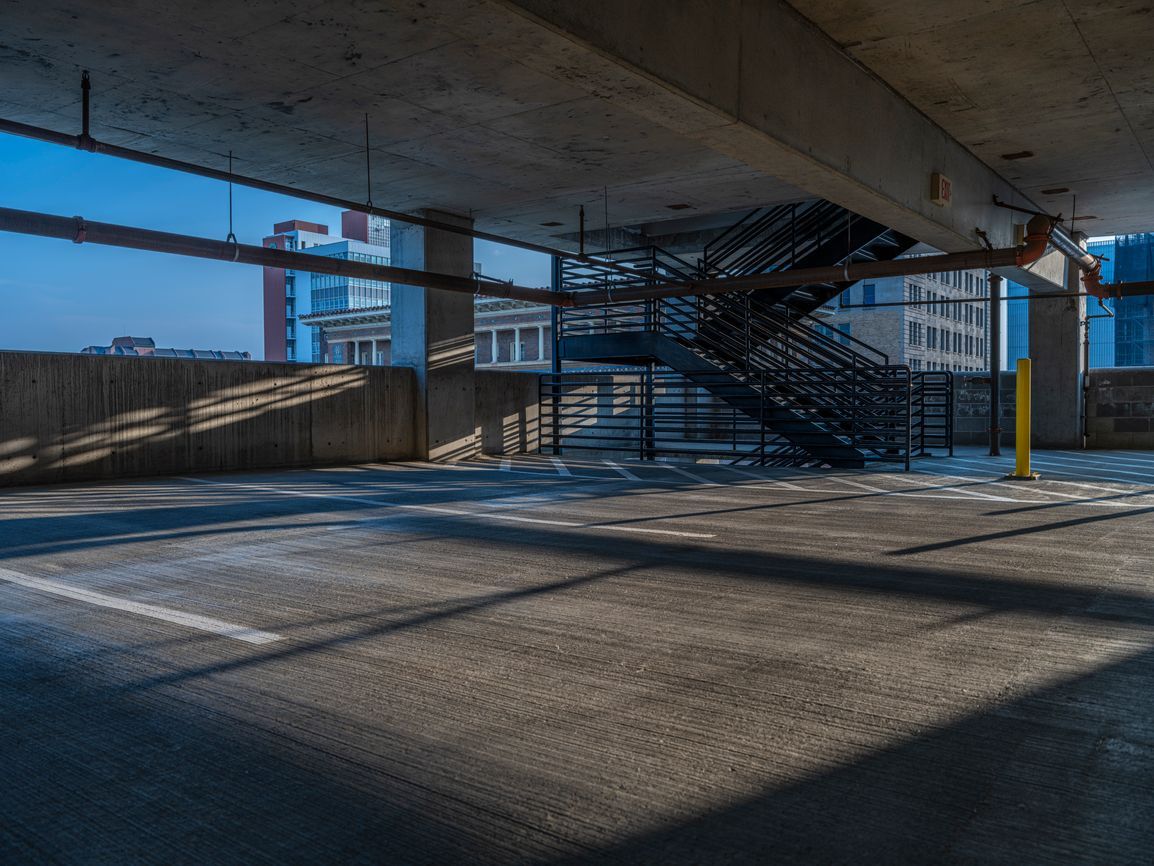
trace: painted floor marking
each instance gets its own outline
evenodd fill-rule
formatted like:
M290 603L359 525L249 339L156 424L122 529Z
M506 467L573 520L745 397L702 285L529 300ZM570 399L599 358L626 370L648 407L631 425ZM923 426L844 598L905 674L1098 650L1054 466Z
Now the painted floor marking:
M325 499L365 504L380 508L393 508L448 516L552 526L568 528L641 534L648 534L701 539L714 538L716 534L663 529L613 525L528 517L497 512L476 512L443 506L436 506L394 502L355 496L285 489L249 483L213 481L183 476L182 480L206 485L255 490L288 496Z
M686 470L674 465L665 463L657 463L662 467L685 477L698 483L707 485L720 486L719 483L691 473Z
M1012 498L962 489L957 487L947 486L942 486L941 490L957 493L965 496L992 501L1007 502L1016 502L1020 501ZM911 474L917 474L929 477L945 479L952 479L956 481L972 482L974 479L934 472L918 470L911 470ZM902 482L923 486L926 482L900 476L894 476L900 478ZM1025 503L1029 500L1020 500Z
M1057 483L1116 493L1125 493L1134 491L1092 484L1081 481L1067 481L1063 480ZM1085 480L1087 473L1069 472L1046 465L1042 473L1044 481L1046 474L1066 476ZM1103 476L1099 473L1095 473L1100 477L1096 480L1110 481L1122 484L1135 484L1133 480ZM957 460L976 462L980 465L984 465L988 471L988 461L981 461L974 458L953 458ZM1013 463L1007 463L998 468L1012 469ZM1032 463L1041 469L1043 465L1033 458Z
M554 456L549 458L551 462L556 469L559 475L565 477L572 477L572 473L566 465L562 461L560 458Z
M1148 475L1154 476L1154 461L1140 455L1126 456L1091 453L1074 453L1062 451L1056 452L1044 452L1037 457L1068 460L1077 465L1093 468L1105 464L1109 464L1121 467L1128 467L1145 470Z
M772 476L762 475L730 465L720 467L726 470L764 483L768 482L782 487L800 492L813 492L783 480L773 478Z
M610 460L605 460L604 462L607 466L620 474L625 478L629 480L638 481L642 480L638 476L627 469Z
M10 583L80 601L97 606L126 612L169 622L190 628L253 644L265 644L284 639L281 635L231 623L212 618L183 612L168 608L112 596L49 579L39 578L6 569L0 567L0 579Z
M506 457L501 460L500 467L501 471L509 472L512 468L511 459Z
M990 484L1018 490L1027 489L1031 492L1041 495L1048 495L1078 500L1086 498L1084 494L1066 492L1054 489L1050 486L1042 487L1032 485L1025 489L1020 482L1007 482L995 480L981 473L980 469L955 465L948 467L956 472L975 473L967 477ZM1101 490L1123 493L1128 491L1118 490L1091 485L1082 485L1071 482L1043 479L1053 483L1083 487L1089 487L1090 489Z

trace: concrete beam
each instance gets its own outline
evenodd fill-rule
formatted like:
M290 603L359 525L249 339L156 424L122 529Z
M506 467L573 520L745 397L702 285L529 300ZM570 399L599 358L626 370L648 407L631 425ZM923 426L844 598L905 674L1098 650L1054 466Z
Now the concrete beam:
M1027 217L992 205L992 196L1030 207L1025 196L883 82L850 57L824 33L781 0L719 0L709 3L639 0L625 5L609 0L505 0L556 36L538 43L526 63L624 103L658 125L699 140L739 161L951 253L979 246L975 228L982 228L996 247L1012 245L1014 225ZM1004 276L1040 290L1062 287L1057 262L1025 272L1011 268ZM942 173L953 182L953 204L943 208L930 200L931 174Z

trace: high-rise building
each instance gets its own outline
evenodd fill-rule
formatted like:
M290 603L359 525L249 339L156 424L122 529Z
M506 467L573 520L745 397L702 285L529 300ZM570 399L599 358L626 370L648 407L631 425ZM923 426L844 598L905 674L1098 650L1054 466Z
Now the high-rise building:
M1086 311L1090 325L1090 367L1137 366L1154 366L1154 297L1107 299L1103 305L1092 299L1088 300ZM1154 278L1154 232L1093 240L1087 244L1087 251L1101 258L1102 281L1108 283L1142 281ZM1011 348L1006 357L1007 364L1012 367L1015 350L1021 352L1020 357L1028 357L1028 329L1029 303L1012 301L1013 297L1026 295L1026 289L1009 282L1007 324L1008 344Z
M847 289L822 326L841 338L842 342L852 346L852 339L859 339L885 354L891 364L907 364L914 370L974 371L984 369L987 363L986 305L982 300L989 289L985 271L963 271L888 278L860 282ZM907 306L882 306L903 301L928 302Z
M1093 299L1088 299L1086 309L1090 324L1090 367L1112 367L1117 365L1116 348L1116 301L1112 299L1100 304ZM1114 281L1114 238L1091 241L1087 244L1087 251L1101 257L1101 281L1108 283ZM1109 311L1103 310L1103 304Z
M1015 370L1018 358L1029 358L1029 310L1030 302L1025 299L1029 292L1028 288L1015 282L1007 280L1004 284L1005 288L1005 316L1004 320L1005 350L1002 355L1002 370Z
M381 365L391 363L391 289L388 283L299 271L264 268L265 360ZM476 298L476 365L539 369L548 365L552 350L551 317L547 306L497 298ZM348 210L342 214L341 236L331 235L325 225L292 220L274 225L274 234L265 239L265 246L382 264L390 264L390 222L386 219Z
M323 326L326 317L349 312L388 308L390 288L388 283L317 273L271 268L264 268L265 360L322 362L327 354ZM389 220L355 212L343 212L341 236L330 236L328 226L296 220L275 224L273 235L264 239L265 246L387 265L390 261ZM303 333L301 318L310 314L315 321L310 333ZM332 360L343 361L343 356Z
M1154 296L1121 298L1115 302L1116 366L1154 366ZM1119 235L1114 240L1114 279L1119 282L1147 281L1154 279L1154 233Z

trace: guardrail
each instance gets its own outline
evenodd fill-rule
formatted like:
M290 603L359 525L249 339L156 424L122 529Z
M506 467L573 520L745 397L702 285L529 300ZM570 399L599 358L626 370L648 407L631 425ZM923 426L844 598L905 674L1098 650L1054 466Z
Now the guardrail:
M908 470L910 461L924 451L929 433L924 421L914 422L914 376L906 365L867 368L786 368L752 371L645 371L608 374L592 372L552 374L541 377L542 450L558 454L569 451L602 452L649 459L665 456L708 458L758 465L821 465L849 448L855 449L864 460L902 463Z

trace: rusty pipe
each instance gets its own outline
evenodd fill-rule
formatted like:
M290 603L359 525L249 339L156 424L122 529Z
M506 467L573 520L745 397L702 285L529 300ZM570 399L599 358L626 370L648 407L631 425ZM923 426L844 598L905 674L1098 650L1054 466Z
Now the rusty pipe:
M791 288L804 285L841 282L852 283L863 279L922 274L932 272L1026 266L1035 262L1045 253L1054 222L1045 216L1036 216L1028 222L1025 243L1019 247L925 256L877 262L846 262L840 265L784 270L749 276L634 288L602 289L575 292L573 296L574 306L581 307L623 301L638 301L653 298L720 294L778 288Z
M572 306L570 293L503 283L483 281L473 278L323 256L274 248L223 241L86 220L82 217L67 217L0 207L0 230L24 234L105 245L277 268L329 274L464 293L561 306Z

